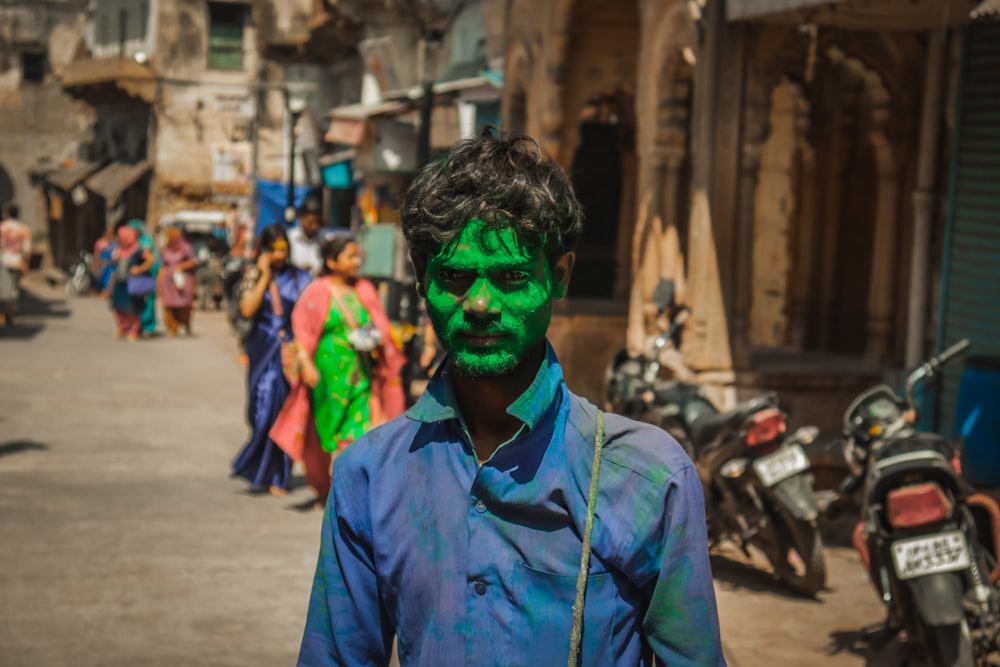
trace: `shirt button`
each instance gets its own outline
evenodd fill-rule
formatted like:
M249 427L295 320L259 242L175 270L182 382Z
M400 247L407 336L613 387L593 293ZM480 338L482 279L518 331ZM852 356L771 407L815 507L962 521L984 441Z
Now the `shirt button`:
M475 506L477 512L481 514L487 512L487 505L483 500L479 500Z
M485 595L486 591L486 584L481 581L475 581L474 588L476 593L481 596Z

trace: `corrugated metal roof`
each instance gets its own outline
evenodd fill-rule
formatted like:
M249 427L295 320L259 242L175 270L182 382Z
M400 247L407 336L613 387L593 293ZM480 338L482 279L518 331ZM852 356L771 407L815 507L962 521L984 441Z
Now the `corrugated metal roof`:
M147 160L136 164L128 164L114 161L92 176L86 179L85 183L88 189L110 202L116 201L121 194L152 169L152 166Z

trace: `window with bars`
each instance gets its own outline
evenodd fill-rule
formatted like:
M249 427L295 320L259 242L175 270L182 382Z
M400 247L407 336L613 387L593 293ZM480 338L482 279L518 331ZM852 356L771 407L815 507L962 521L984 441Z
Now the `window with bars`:
M238 70L243 68L243 31L245 19L245 6L238 4L219 2L208 2L209 18L209 34L208 67L214 69Z

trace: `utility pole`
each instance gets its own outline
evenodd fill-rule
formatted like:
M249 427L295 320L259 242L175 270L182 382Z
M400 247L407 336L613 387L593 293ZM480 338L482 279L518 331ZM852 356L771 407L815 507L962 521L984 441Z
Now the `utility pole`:
M295 199L295 186L294 182L295 172L295 158L296 128L299 119L305 108L305 100L292 95L290 90L286 89L286 106L289 113L289 163L286 205L284 213L285 224L292 224L296 218Z

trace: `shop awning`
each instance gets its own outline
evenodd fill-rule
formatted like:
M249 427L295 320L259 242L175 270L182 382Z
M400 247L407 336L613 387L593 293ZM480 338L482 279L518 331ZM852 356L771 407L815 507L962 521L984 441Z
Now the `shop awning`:
M828 3L831 0L727 0L726 7L726 17L731 20L738 20L761 17L774 14L807 8Z
M396 114L406 110L409 106L405 101L393 100L386 102L380 102L372 104L353 104L334 108L330 113L331 123L325 137L326 141L333 143L354 146L360 145L364 139L367 121L380 116Z
M109 202L117 201L122 194L150 171L152 166L147 160L136 164L129 164L118 162L111 163L95 174L86 179L85 183L88 189Z
M137 99L150 104L154 102L156 93L156 77L149 67L136 61L134 58L116 57L83 60L71 63L61 71L61 85L68 93L92 103L101 103L105 101L115 101L115 97L128 97Z
M948 26L962 25L969 22L970 0L923 0L916 2L909 0L726 0L726 18L733 21L756 20L798 24L813 23L820 26L854 30L894 30L921 31Z
M42 180L46 183L64 191L68 192L100 168L100 163L81 161L52 168L46 168L33 170L32 175Z

